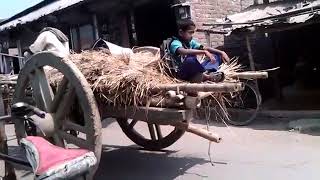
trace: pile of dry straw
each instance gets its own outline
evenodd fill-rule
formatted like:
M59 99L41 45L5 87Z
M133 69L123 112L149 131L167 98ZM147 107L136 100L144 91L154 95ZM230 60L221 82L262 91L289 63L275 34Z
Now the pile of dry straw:
M183 83L182 82L168 75L164 69L164 64L160 59L160 55L155 55L147 52L141 53L135 53L130 56L112 56L102 51L85 51L79 54L73 54L68 57L71 61L75 63L91 85L97 100L100 102L116 105L116 106L121 105L145 105L148 100L156 96L162 96L162 94L150 94L149 88L161 84ZM232 65L224 66L220 69L226 72L231 71L235 71L238 67L237 63Z

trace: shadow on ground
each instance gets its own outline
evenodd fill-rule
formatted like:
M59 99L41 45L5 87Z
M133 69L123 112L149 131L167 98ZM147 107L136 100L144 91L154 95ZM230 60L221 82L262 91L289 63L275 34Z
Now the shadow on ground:
M142 150L135 146L126 147L112 146L104 146L102 154L101 161L99 168L96 174L96 178L94 179L100 180L107 179L105 178L112 179L130 180L134 179L143 180L153 180L174 179L179 176L185 174L187 170L194 166L209 163L207 160L201 158L187 157L175 157L172 155L176 152L174 151L151 152Z
M312 127L307 129L299 130L291 128L289 125L290 122L298 120L297 118L293 119L294 118L275 118L257 117L253 122L248 125L244 126L238 126L226 125L226 122L222 122L221 120L216 120L215 116L209 120L210 124L210 125L218 127L225 127L227 126L239 128L246 128L256 130L260 130L281 131L287 131L310 135L315 136L320 136L320 128L312 128ZM191 122L197 124L207 125L207 121L206 119L202 117L202 119L198 119Z
M105 118L107 119L103 119L102 122L102 128L106 128L113 123L116 122L116 119L112 118Z

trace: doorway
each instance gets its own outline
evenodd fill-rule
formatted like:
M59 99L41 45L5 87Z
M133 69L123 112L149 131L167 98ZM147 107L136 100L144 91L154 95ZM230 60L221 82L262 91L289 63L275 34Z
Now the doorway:
M134 13L135 19L135 26L137 37L137 46L153 46L158 47L162 44L163 40L164 40L174 35L176 31L176 22L174 14L170 6L170 0L155 0L157 1L152 1L136 8Z

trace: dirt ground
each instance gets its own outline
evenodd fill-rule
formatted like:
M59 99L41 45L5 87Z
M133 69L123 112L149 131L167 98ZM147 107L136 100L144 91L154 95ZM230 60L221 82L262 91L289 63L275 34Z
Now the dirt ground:
M176 143L164 151L158 152L152 152L143 150L132 143L122 132L117 123L112 120L105 120L103 123L104 127L103 132L103 152L100 166L95 179L100 180L106 179L117 180L171 180L175 179L180 180L232 180L236 179L243 180L284 179L296 180L301 179L316 180L320 178L320 153L317 152L320 148L320 137L318 132L305 132L306 134L302 134L298 132L290 132L288 128L288 122L284 120L279 121L275 119L259 120L247 127L227 127L222 124L214 124L210 129L223 137L223 141L219 144L212 144L211 149L212 165L209 159L208 152L208 141L205 140L191 134L186 134ZM30 179L30 176L25 176L26 172L19 171L19 175L24 179ZM206 128L204 121L196 121L195 124L201 127ZM13 132L13 128L8 126L7 129L9 134ZM141 129L146 132L148 128L143 128L143 124L141 124ZM9 135L9 138L14 136Z

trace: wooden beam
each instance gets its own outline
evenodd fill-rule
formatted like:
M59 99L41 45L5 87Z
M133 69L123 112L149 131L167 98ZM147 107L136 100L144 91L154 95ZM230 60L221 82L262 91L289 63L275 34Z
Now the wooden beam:
M209 29L197 29L197 32L202 32L212 34L226 34L229 32L223 31L221 31Z
M139 120L148 122L149 123L163 125L168 125L183 121L188 120L187 116L190 111L191 110L185 110L162 108L148 107L134 107L132 106L126 107L103 106L100 109L101 114L103 118L122 118Z
M191 93L196 92L226 92L224 93L231 92L235 92L243 90L244 86L243 87L243 83L225 83L221 82L223 83L216 83L210 84L212 83L202 84L193 83L177 84L168 84L158 85L150 88L151 93L152 92L171 91L182 91Z
M246 44L248 52L248 56L250 65L250 69L253 71L255 71L255 68L253 56L251 46L249 35L247 35L246 38Z

